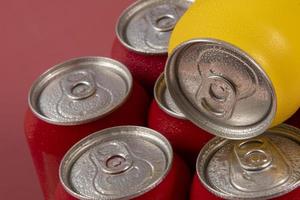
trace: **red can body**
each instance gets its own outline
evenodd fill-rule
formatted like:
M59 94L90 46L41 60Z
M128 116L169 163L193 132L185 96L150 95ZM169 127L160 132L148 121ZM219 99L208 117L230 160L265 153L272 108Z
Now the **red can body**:
M68 194L63 187L61 183L58 183L55 193L55 200L76 200L78 199Z
M149 110L148 119L148 126L164 135L170 142L175 151L182 155L186 158L190 165L194 166L198 154L201 149L210 139L214 137L214 136L203 130L199 128L188 120L176 118L168 114L160 108L156 101L153 100Z
M146 193L134 199L137 200L183 200L187 199L190 186L191 182L191 175L189 170L187 166L181 158L175 154L174 157L172 167L168 174L162 182L157 186L153 189ZM64 189L61 184L59 184L56 191L56 196L55 200L73 200L77 199L68 194Z
M205 188L199 179L197 173L194 177L193 182L191 187L190 196L190 200L198 200L202 199L217 200L221 200L222 198L216 196ZM291 192L279 197L275 198L272 199L277 200L298 200L300 195L300 190L298 187L298 189L291 191Z
M296 113L285 122L286 123L290 125L294 126L298 128L300 128L300 109L298 109Z
M216 196L207 190L202 184L199 179L197 174L196 174L193 179L193 181L190 192L190 200L198 200L202 199L217 200L221 200L222 198Z
M50 124L36 117L29 108L25 117L25 133L31 152L32 157L40 182L44 195L46 200L54 199L56 187L59 181L59 177L58 173L60 162L67 150L78 141L93 132L113 126L120 125L144 125L146 121L147 111L149 104L149 97L145 90L139 84L134 82L132 90L125 103L108 115L93 122L80 125L70 126L63 126Z
M111 57L115 59L120 61L126 65L132 74L133 78L139 81L147 90L151 94L153 93L153 89L155 82L159 76L163 71L167 58L167 54L146 54L138 53L128 49L122 45L118 38L115 38L112 49L111 53Z

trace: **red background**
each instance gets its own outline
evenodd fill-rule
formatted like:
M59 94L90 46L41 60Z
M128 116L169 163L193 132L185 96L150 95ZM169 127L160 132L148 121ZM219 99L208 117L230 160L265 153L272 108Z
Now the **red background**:
M117 18L124 8L134 1L131 0L24 0L3 0L0 4L0 35L1 81L1 96L0 151L0 199L7 199L16 200L27 199L32 200L43 199L30 156L23 131L23 120L24 114L27 104L27 94L31 84L42 72L54 65L65 60L75 57L84 56L109 56L112 43L115 36L114 29Z

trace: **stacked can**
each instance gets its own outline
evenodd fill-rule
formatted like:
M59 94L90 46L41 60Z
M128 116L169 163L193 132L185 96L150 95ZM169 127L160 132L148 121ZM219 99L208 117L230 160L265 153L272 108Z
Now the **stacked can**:
M70 60L55 66L43 74L33 85L29 94L29 103L30 109L27 111L25 119L25 132L43 192L46 200L53 199L57 185L59 181L58 172L60 162L64 155L71 146L89 134L99 130L113 126L130 124L135 125L144 125L146 122L146 115L149 104L149 98L145 90L138 84L133 81L130 73L124 65L114 60L101 57L84 57Z
M192 3L192 0L139 0L127 8L120 16L116 26L116 33L117 37L114 42L111 54L112 58L119 60L127 66L133 75L133 77L142 83L142 85L146 87L150 93L152 93L154 84L159 75L163 72L167 56L167 51L170 35L176 23L182 15Z
M190 175L188 168L185 164L178 156L174 155L171 146L166 138L157 132L148 128L135 126L121 126L114 127L97 132L85 138L72 147L67 153L61 163L60 170L60 176L61 182L66 191L72 196L83 200L104 199L108 199L112 200L116 199L163 200L181 200L186 199L188 192Z
M198 154L200 150L213 136L202 129L198 127L185 118L185 117L175 104L174 101L170 95L168 90L164 79L164 75L162 74L157 81L154 88L154 95L155 99L153 100L149 111L148 118L148 126L164 135L170 142L175 151L179 152L193 167L196 160Z

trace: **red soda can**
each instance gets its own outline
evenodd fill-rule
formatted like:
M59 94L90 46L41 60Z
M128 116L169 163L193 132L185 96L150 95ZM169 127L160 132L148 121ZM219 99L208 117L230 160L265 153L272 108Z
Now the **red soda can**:
M198 157L196 167L196 172L190 195L190 200L198 200L205 196L210 199L268 199L275 198L279 200L288 199L299 199L300 193L299 187L300 183L300 164L299 160L300 142L300 130L288 125L283 124L274 128L268 130L260 136L245 140L235 141L217 137L211 140L201 151Z
M152 93L154 84L159 75L163 72L167 57L167 51L170 35L177 22L183 14L192 3L192 0L147 0L149 1L139 0L124 10L119 19L116 26L116 33L117 37L114 42L111 53L112 57L124 63L129 69L133 75L133 77L139 81Z
M154 89L154 99L151 104L148 116L148 127L149 127L163 134L170 142L175 151L183 155L192 166L193 166L201 149L208 141L214 137L213 135L209 133L198 127L188 120L184 116L171 97L166 85L163 74L161 74L156 83Z
M67 192L74 197L83 200L104 199L117 200L115 199L162 200L183 200L187 198L190 180L190 174L188 168L182 160L177 156L173 154L171 146L166 138L156 131L144 127L132 126L120 126L106 129L95 133L85 138L72 147L67 153L61 163L60 170L60 179L62 184Z
M71 146L87 135L94 132L108 127L127 124L140 125L145 125L147 116L146 111L149 105L149 97L145 90L139 85L133 81L130 72L123 64L111 59L100 57L84 57L70 60L55 66L39 77L32 87L29 94L29 108L25 117L25 133L40 182L46 200L53 199L56 187L59 180L58 171L60 162L64 155Z
M300 128L300 109L298 109L296 113L291 116L285 123L289 124L290 125L294 126L298 128Z

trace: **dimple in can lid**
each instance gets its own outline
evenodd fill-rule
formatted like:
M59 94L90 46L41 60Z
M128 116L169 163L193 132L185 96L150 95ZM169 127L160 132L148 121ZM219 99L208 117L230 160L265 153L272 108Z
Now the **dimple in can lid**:
M173 156L172 148L166 138L157 132L148 128L135 126L120 126L103 130L95 133L85 138L73 146L67 153L61 163L59 172L61 182L66 190L73 196L80 199L90 200L95 199L105 199L109 200L122 199L130 199L141 195L157 186L167 175L171 167Z
M101 57L82 57L69 60L63 63L57 65L47 71L38 78L33 85L29 93L29 105L34 114L39 118L51 124L64 125L77 125L87 123L98 119L107 115L122 105L127 100L132 88L132 76L126 67L122 64L112 59Z
M154 96L155 100L161 109L168 114L176 118L181 119L186 119L184 115L175 103L170 94L165 82L164 75L163 73L162 73L157 80L154 87Z
M287 193L299 187L300 183L300 130L284 124L277 127L270 129L260 136L250 139L239 141L225 139L217 137L209 142L201 151L198 157L196 166L197 174L201 181L207 189L218 196L228 199L267 199L277 197Z
M116 34L120 42L127 48L135 52L145 54L167 54L167 50L171 33L180 17L182 16L187 9L194 1L192 0L139 0L127 8L120 16L116 26Z
M213 39L195 39L182 44L173 51L168 60L165 71L165 78L170 93L176 104L186 117L199 127L218 136L231 139L245 139L257 136L269 128L275 115L277 102L274 90L272 83L267 75L259 65L253 59L240 49L228 43Z

